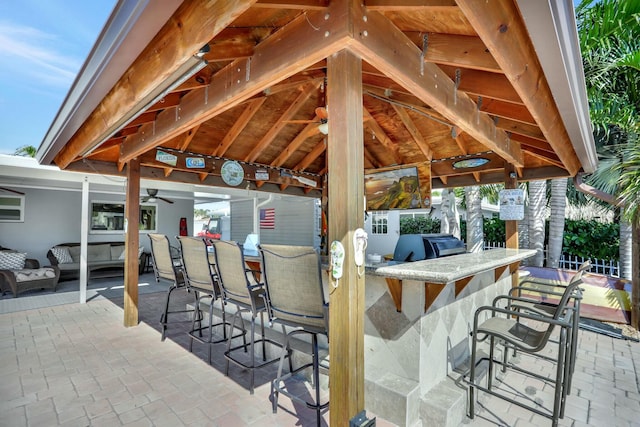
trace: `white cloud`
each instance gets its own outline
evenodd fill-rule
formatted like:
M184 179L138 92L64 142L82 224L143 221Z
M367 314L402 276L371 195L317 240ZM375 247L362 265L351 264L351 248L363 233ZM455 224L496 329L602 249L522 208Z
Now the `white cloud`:
M56 36L44 32L32 27L16 25L0 21L0 64L18 79L34 79L40 84L65 87L69 87L81 65L77 59L61 53L56 47L57 40Z

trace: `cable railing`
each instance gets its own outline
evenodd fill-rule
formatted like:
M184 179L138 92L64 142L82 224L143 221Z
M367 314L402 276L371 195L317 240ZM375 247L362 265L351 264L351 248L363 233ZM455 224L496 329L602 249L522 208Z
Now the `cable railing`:
M602 274L615 277L620 277L620 264L618 260L605 260L594 258L589 258L591 262L591 268L589 271L593 273ZM582 263L588 259L584 257L575 255L562 254L560 258L558 268L573 270L577 270ZM485 250L497 248L505 248L505 242L484 242L484 248ZM545 250L545 260L546 258L546 248Z

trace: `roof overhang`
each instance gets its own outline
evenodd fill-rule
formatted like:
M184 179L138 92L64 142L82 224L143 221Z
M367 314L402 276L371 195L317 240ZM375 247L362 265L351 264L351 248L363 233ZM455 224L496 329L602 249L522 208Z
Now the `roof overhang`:
M583 167L584 172L591 173L597 168L598 161L589 114L589 109L582 62L573 4L572 0L548 0L544 1L516 0L534 46L538 53L539 59L570 138Z

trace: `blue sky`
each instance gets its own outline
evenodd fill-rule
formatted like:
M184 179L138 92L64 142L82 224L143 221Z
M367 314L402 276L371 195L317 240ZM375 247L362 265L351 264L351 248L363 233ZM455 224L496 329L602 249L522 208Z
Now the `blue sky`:
M39 146L87 56L115 5L117 0L9 0L0 2L0 154L13 154L17 148L26 145Z

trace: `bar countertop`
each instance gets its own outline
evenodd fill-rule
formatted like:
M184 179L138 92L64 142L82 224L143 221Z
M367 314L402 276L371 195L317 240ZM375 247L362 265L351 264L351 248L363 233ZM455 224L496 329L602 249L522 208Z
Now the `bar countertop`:
M367 271L376 275L393 278L444 284L474 275L478 273L518 262L534 255L537 251L530 249L515 249L500 248L474 253L467 253L432 259L391 265L381 264L376 268L370 265Z

